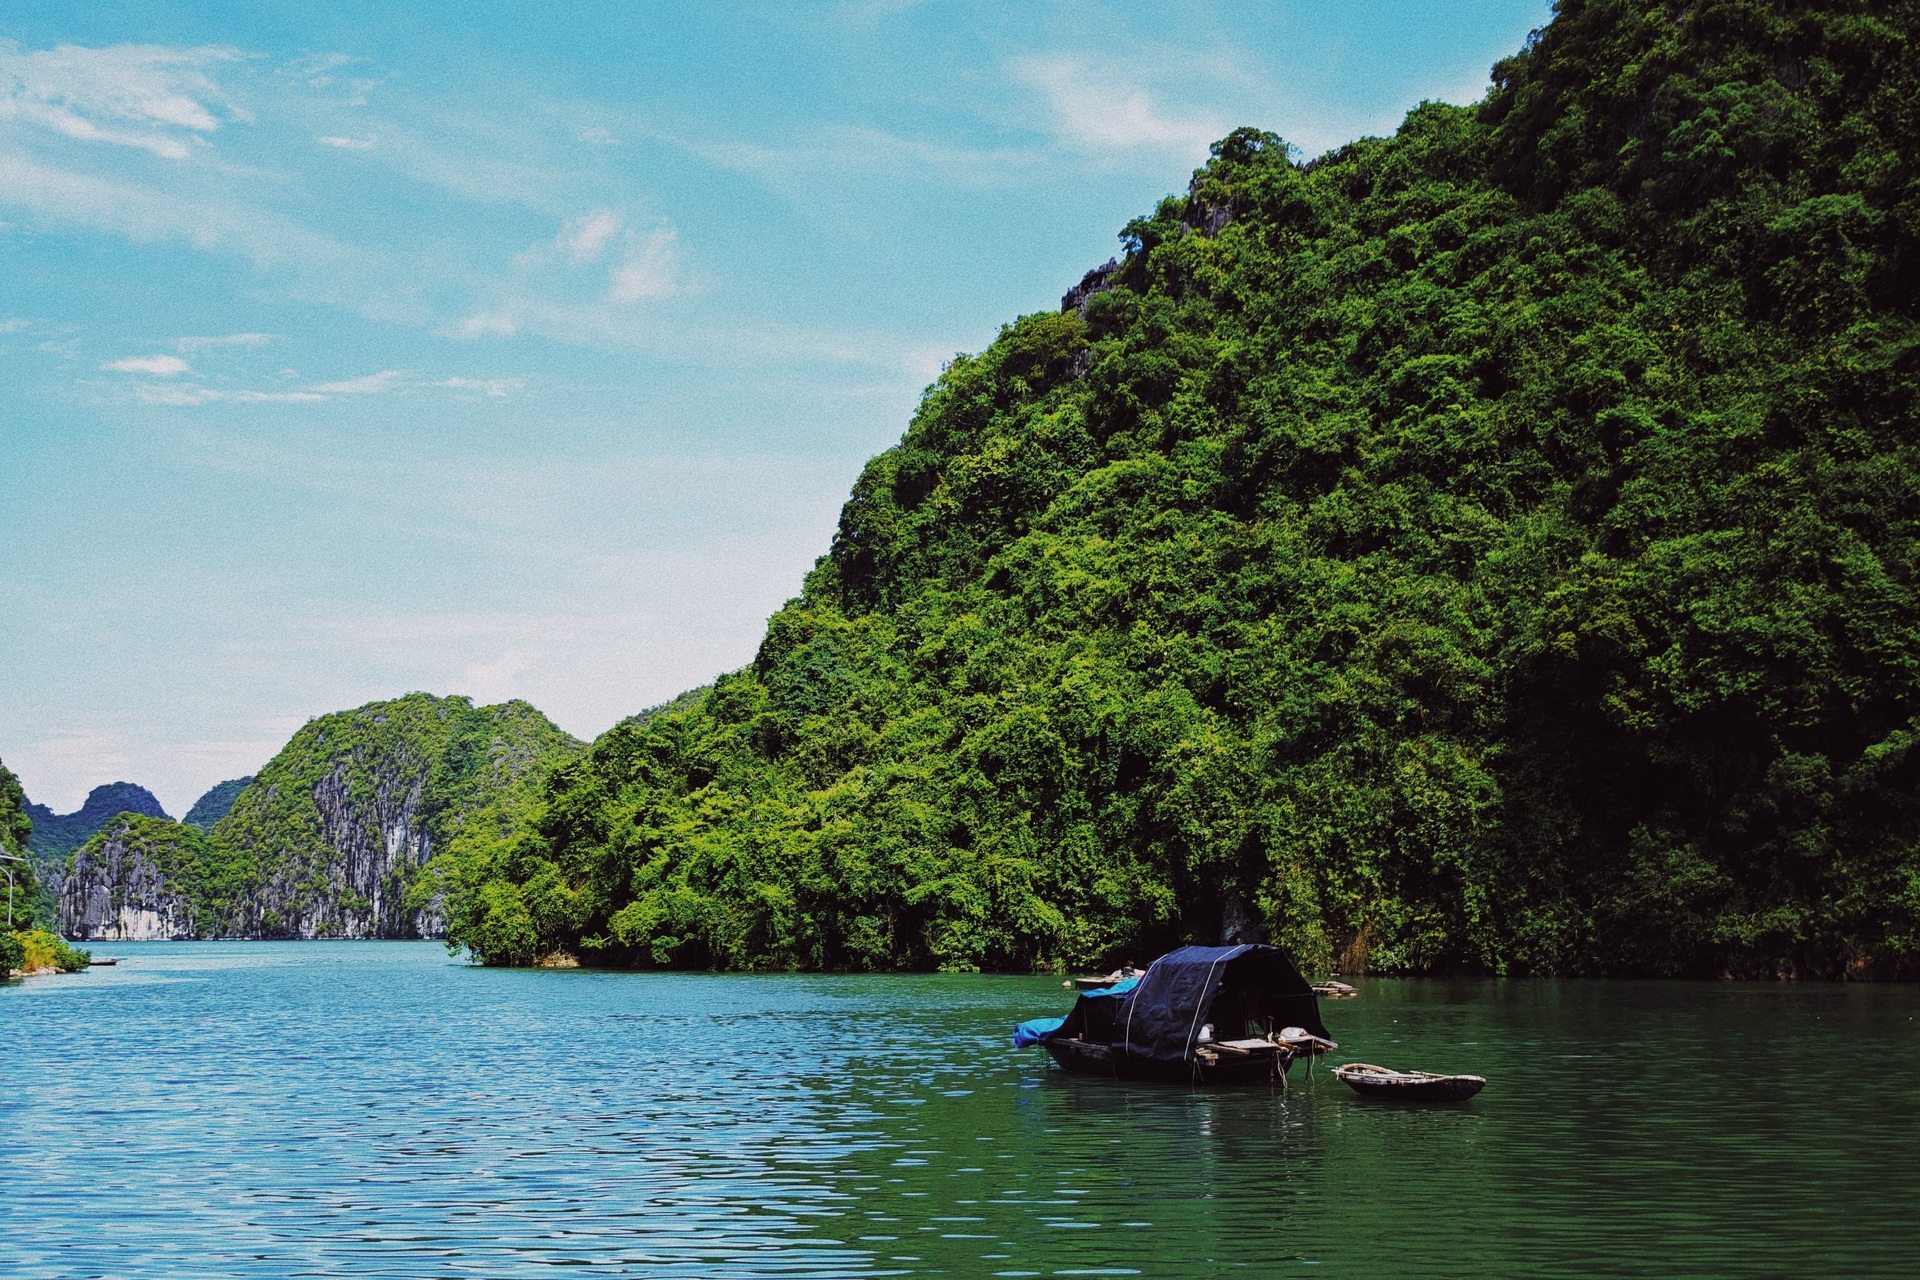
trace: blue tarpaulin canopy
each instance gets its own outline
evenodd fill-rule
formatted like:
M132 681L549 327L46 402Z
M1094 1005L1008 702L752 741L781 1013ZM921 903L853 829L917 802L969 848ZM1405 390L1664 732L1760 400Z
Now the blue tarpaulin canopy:
M1077 1014L1084 1015L1084 1002L1113 1000L1133 990L1139 984L1140 978L1128 978L1109 987L1089 991L1082 994L1073 1014L1061 1017L1034 1019L1016 1025L1012 1046L1017 1049L1044 1042L1063 1028Z

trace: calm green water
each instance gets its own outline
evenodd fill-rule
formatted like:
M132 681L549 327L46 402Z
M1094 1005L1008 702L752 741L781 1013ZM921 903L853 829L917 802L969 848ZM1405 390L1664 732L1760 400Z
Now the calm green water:
M0 988L0 1274L11 1276L517 1276L571 1274L746 1276L1312 1274L1355 1276L1920 1276L1920 989L1711 984L1372 981L1323 1012L1347 1058L1488 1075L1488 1090L1463 1107L1416 1109L1362 1102L1323 1073L1290 1088L1214 1091L1069 1078L1005 1044L1014 1019L1066 1008L1069 997L1053 979L948 977L743 977L490 971L453 964L435 944L102 945L122 966Z

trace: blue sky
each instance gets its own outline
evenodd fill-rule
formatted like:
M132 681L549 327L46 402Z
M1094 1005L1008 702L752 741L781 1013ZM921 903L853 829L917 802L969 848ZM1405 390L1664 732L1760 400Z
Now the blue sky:
M1240 123L1275 130L1310 153L1392 127L1419 99L1477 99L1490 66L1549 16L1538 0L1437 3L945 3L697 4L40 3L0 6L0 691L0 754L36 799L67 811L95 784L123 778L150 786L177 815L210 783L257 769L307 717L416 689L531 701L580 737L751 659L766 616L797 591L863 461L895 440L944 358L985 346L1003 321L1043 308L1114 250L1118 228L1184 184L1212 140Z

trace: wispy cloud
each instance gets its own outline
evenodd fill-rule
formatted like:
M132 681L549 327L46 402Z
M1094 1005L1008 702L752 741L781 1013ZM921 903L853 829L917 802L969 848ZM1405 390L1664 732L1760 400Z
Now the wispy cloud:
M1232 126L1213 112L1172 109L1128 68L1075 56L1019 58L1008 68L1016 79L1042 94L1048 106L1051 130L1072 146L1094 151L1165 150L1204 155L1209 144Z
M222 113L229 119L246 118L225 96L208 73L210 67L239 59L239 52L225 47L178 48L132 44L95 48L66 45L24 53L13 41L0 41L0 119L18 119L73 140L138 148L167 159L186 159L198 137L220 128Z
M318 143L331 148L345 150L362 151L374 149L375 144L374 140L344 136L330 135L315 138Z
M275 340L275 335L248 332L219 336L184 336L174 340L175 348L186 353L210 348L229 347L255 348L267 345Z
M709 163L760 179L787 198L830 189L848 174L868 173L892 178L904 172L944 184L973 188L1010 186L1038 171L1051 161L1045 151L1032 147L971 147L914 138L874 127L831 124L811 127L782 142L690 141L682 144Z
M384 393L396 389L407 375L395 370L387 370L355 378L317 384L306 389L312 393L326 394L363 395Z
M522 388L523 383L518 379L476 379L461 377L450 377L427 385L453 390L478 392L490 398L501 399Z
M23 156L0 153L0 199L28 209L56 224L73 225L124 236L139 242L179 241L200 249L233 252L264 269L299 267L322 294L337 290L341 275L368 276L368 256L270 210L54 167Z
M627 304L649 299L673 296L684 289L677 244L678 232L670 227L658 227L636 237L609 271L609 299L615 303Z
M458 376L423 381L399 370L386 370L358 377L317 383L292 389L271 390L190 383L137 383L131 393L143 403L170 408L217 404L320 404L341 396L368 396L419 390L432 390L479 395L502 400L522 388L522 380L510 378L483 379ZM102 367L116 371L161 376L175 376L190 371L186 362L171 356L154 356L113 362Z
M490 661L476 662L465 667L458 689L481 703L497 703L511 698L516 690L518 678L534 669L539 656L535 651L516 648L505 651Z
M628 318L634 303L678 297L698 291L698 283L682 262L677 229L662 219L650 226L635 226L622 214L605 208L565 220L553 240L536 243L513 257L510 273L496 288L497 298L442 329L447 335L464 338L511 337L530 332L565 341L598 341L624 345L657 341L663 331Z
M171 377L186 373L190 370L190 365L178 356L160 354L156 355L123 358L103 364L102 369L109 371Z
M553 245L575 265L596 261L603 255L610 241L623 230L624 222L621 216L609 210L601 209L579 218L571 219L564 224Z
M690 288L680 260L677 229L663 221L646 228L632 226L623 215L608 209L599 209L565 221L553 242L535 245L517 256L513 265L524 277L531 277L556 264L573 268L606 265L606 300L621 304L673 296Z
M221 403L261 404L268 403L321 403L328 398L323 395L306 391L271 392L240 388L224 388L190 385L158 384L144 384L135 388L134 394L144 404L171 407L185 407Z

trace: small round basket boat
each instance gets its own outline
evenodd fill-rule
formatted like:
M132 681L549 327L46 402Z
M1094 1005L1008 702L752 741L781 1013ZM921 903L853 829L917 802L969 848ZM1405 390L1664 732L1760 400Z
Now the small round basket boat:
M1334 1075L1364 1097L1393 1100L1425 1102L1457 1102L1471 1098L1485 1087L1485 1078L1473 1075L1445 1075L1416 1071L1398 1071L1363 1063L1348 1063L1335 1068Z

